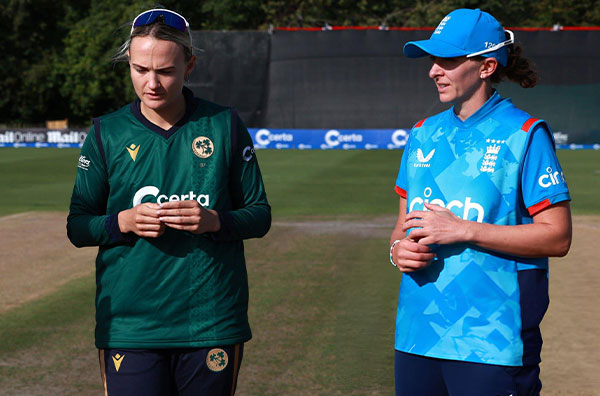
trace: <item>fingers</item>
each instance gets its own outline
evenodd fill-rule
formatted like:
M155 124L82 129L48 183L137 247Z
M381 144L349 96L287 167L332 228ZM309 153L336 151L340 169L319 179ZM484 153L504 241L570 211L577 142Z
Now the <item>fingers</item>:
M428 266L435 257L435 255L428 246L420 244L408 238L405 238L396 245L393 254L394 262L400 271L405 272L411 272L419 270Z

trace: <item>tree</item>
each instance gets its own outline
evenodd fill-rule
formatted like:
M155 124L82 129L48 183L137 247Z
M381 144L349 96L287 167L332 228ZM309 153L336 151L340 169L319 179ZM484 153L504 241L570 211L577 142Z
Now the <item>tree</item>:
M128 5L119 0L93 0L88 15L74 24L64 41L64 48L56 67L64 82L60 89L61 94L66 100L72 117L78 121L87 121L92 117L120 108L135 97L129 78L128 67L123 64L113 64L112 56L128 36L132 17L144 9L144 2L138 0Z

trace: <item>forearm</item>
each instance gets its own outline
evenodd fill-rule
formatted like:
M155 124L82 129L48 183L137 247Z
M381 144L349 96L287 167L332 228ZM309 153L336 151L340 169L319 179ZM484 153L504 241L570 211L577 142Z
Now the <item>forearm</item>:
M78 247L93 246L97 246L109 244L111 240L110 234L108 231L107 223L109 216L100 216L69 213L67 220L67 235L72 244Z
M219 213L220 224L221 228L214 236L215 240L225 241L240 240L254 238L259 238L263 236L269 231L271 224L271 209L266 201L240 209L229 211L224 211Z
M507 226L472 222L468 221L466 225L465 230L465 242L487 249L506 254L524 257L545 257L564 256L568 252L571 240L570 233L565 230L561 230L551 224L531 223L533 224L515 225Z

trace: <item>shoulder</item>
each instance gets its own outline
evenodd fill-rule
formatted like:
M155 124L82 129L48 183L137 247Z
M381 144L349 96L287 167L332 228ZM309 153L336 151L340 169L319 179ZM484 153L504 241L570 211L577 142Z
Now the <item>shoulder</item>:
M231 113L233 107L225 106L220 104L196 97L194 97L194 103L195 109L192 114L192 119L200 117L210 117L221 116L226 115Z
M113 112L94 118L95 119L97 119L101 121L105 121L126 116L130 114L131 113L130 108L135 103L130 103Z
M444 121L449 114L449 112L453 110L451 108L439 113L422 119L416 123L414 125L412 128L413 130L425 127L428 127L436 125Z

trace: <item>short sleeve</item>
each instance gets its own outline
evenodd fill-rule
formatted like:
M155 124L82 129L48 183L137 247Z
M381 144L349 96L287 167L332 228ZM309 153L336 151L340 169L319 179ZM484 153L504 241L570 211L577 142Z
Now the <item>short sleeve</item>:
M533 128L525 156L521 177L521 185L523 202L530 215L534 215L547 207L559 202L571 200L564 173L557 158L551 133L547 125L543 121Z
M403 198L407 198L407 165L410 148L411 139L410 135L408 141L403 151L403 154L401 160L400 166L396 180L395 187L395 192Z

